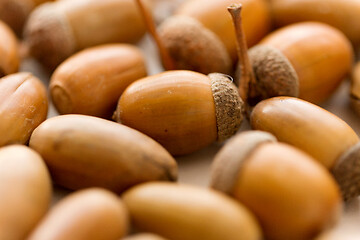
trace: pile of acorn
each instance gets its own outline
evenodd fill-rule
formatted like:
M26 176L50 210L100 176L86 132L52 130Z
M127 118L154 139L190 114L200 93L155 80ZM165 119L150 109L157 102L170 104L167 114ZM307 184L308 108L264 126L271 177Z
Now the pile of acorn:
M353 109L360 114L360 64L355 66L355 50L360 44L360 0L347 1L341 0L191 0L183 2L170 17L157 26L152 19L157 0L0 0L0 136L0 240L211 240L311 240L335 226L342 213L344 202L360 195L360 148L359 137L346 122L318 106L332 95L343 81L353 72L350 99ZM217 141L224 144L212 162L210 189L169 182L177 181L177 163L173 156L190 154ZM134 45L147 30L156 42L165 72L149 76L142 51ZM37 77L27 72L18 73L20 63L27 55L37 59L51 74L48 89ZM53 184L75 191L50 208ZM47 118L49 97L61 116ZM252 131L238 132L244 118L250 121ZM328 236L321 240L336 240Z

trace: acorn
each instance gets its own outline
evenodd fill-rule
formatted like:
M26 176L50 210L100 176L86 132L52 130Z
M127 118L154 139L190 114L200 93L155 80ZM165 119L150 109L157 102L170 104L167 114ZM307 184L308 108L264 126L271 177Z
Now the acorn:
M27 147L19 145L13 145L0 148L0 224L1 228L0 235L0 239L7 240L21 240L26 239L32 230L38 223L46 213L50 205L52 192L52 187L49 173L43 160L39 154Z
M0 77L2 77L9 74L16 73L19 69L20 62L19 49L17 39L14 33L6 24L1 21L0 22Z
M48 103L46 89L41 81L30 73L17 73L6 76L0 79L0 130L1 134L0 139L0 146L12 144L27 144L34 129L46 119L48 110Z
M0 5L0 19L10 26L19 36L21 35L23 28L24 25L28 17L33 9L37 6L41 4L50 1L54 1L52 0L1 0Z
M137 47L127 44L109 44L86 49L74 55L63 62L55 71L51 78L49 87L52 99L55 106L60 114L68 114L72 113L90 115L110 119L116 108L117 102L122 93L129 84L136 80L146 76L147 74L144 57L141 51Z
M154 139L164 146L172 155L182 155L191 153L216 141L223 141L233 135L240 127L243 117L243 102L240 98L236 87L228 76L217 73L206 75L190 71L182 70L169 71L144 78L132 83L123 93L119 100L117 108L113 118L118 122L138 130Z
M155 29L155 24L149 12L141 6L141 0L137 1L141 8L149 31L154 38L157 44L166 70L183 69L196 71L204 74L208 74L214 72L229 74L233 73L233 66L236 59L236 50L235 35L232 29L231 20L226 11L226 7L234 2L243 3L245 7L244 27L248 37L247 42L251 46L256 43L270 31L270 18L268 6L265 0L216 0L208 1L204 0L188 1L182 4L175 13L175 15L164 21L159 27L159 34Z
M265 239L274 240L295 240L312 239L324 230L332 226L338 221L341 214L342 204L340 192L336 183L328 171L311 157L303 152L289 145L276 142L275 137L268 133L259 131L248 131L239 134L230 139L216 155L212 167L211 187L228 194L250 209L258 219L263 230Z
M129 223L127 210L119 197L113 193L107 190L99 188L91 188L78 191L67 196L61 200L49 211L38 225L29 236L28 240L59 240L63 239L74 240L111 240L118 239L124 236L127 232Z
M49 118L37 127L31 136L29 146L35 150L43 157L55 183L66 188L76 190L91 187L100 187L105 188L117 193L120 193L132 186L141 183L149 181L175 181L177 178L177 166L176 162L170 154L157 142L145 135L135 130L120 124L107 120L90 116L70 114Z
M145 31L145 27L142 20L135 3L131 0L106 0L102 1L94 0L79 0L75 2L71 1L59 1L43 4L37 8L31 13L24 30L24 40L29 49L30 54L38 60L45 66L52 70L67 58L79 50L101 44L119 42L133 43L139 40L143 35ZM151 7L148 3L146 6Z
M360 1L338 1L316 0L307 1L297 0L270 0L270 4L274 23L277 27L281 27L287 25L298 22L307 21L314 21L326 23L341 30L351 41L355 46L359 46L360 42L360 25L357 20L360 13Z
M248 55L244 34L241 27L240 5L233 5L229 10L232 14L238 41L239 51L239 68L236 82L239 82L240 95L244 101L248 103L250 107L255 106L260 101L267 98L278 96L291 96L300 98L318 104L327 99L337 88L350 72L353 61L353 50L350 41L338 30L328 25L314 22L308 22L295 24L279 29L265 37L258 45L250 49Z
M253 129L265 131L272 133L279 141L287 143L296 147L304 151L310 155L333 173L340 186L344 199L347 200L360 194L360 187L359 180L360 172L358 167L360 158L359 139L357 135L351 127L341 119L329 112L315 105L300 99L288 97L277 97L265 100L256 105L251 114L250 119L251 125Z
M197 240L204 239L208 240L231 239L256 240L262 239L262 232L257 221L249 210L241 204L232 199L224 194L214 190L172 183L162 183L155 182L138 185L128 190L121 196L128 210L133 224L137 229L151 232L172 240Z

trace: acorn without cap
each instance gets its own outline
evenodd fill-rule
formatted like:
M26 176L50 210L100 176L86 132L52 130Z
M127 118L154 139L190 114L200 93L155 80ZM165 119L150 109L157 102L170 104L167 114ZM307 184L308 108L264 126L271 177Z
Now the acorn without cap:
M173 155L181 155L190 153L210 144L216 140L222 141L233 135L239 129L243 116L243 103L238 94L236 87L226 75L220 74L210 74L207 76L203 74L185 70L169 71L141 79L133 83L125 90L120 98L114 117L118 122L140 131L151 137L160 143Z

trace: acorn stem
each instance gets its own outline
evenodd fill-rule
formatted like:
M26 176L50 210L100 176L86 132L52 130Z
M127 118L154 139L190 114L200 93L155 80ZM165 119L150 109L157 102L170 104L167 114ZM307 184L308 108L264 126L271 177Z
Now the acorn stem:
M174 62L169 53L165 47L158 34L156 30L156 27L152 15L142 2L142 0L136 0L137 3L144 20L145 25L148 31L153 38L158 48L159 53L164 67L167 70L174 70L175 66Z
M240 70L240 79L236 83L239 87L239 93L244 102L247 103L248 97L250 91L250 87L252 84L256 85L256 81L253 69L251 65L250 60L248 54L248 49L245 34L243 30L241 12L242 8L242 4L232 4L227 8L232 17L235 29L236 36L237 40L237 45L238 59L239 57L238 67Z

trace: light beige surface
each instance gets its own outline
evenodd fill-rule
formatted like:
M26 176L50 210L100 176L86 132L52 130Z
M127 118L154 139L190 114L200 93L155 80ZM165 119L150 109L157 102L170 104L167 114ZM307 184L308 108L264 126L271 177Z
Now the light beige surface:
M177 158L179 165L179 182L206 187L209 185L210 171L210 166L213 158L222 145L215 143L208 147L190 155ZM353 240L360 239L360 197L346 204L345 208L345 212L340 222L336 227L331 235L321 240ZM349 89L349 82L344 82L332 98L321 106L345 120L360 136L360 118L355 115L349 107L349 99L348 95ZM147 59L147 67L150 75L161 72L162 68L158 59L156 49L151 40L147 35L139 44ZM37 62L32 59L28 59L22 64L21 71L30 71L43 80L47 85L49 80L49 75L45 73ZM56 187L53 199L54 203L64 196L70 191ZM57 115L57 112L51 104L48 117ZM250 129L249 124L245 119L240 130Z

